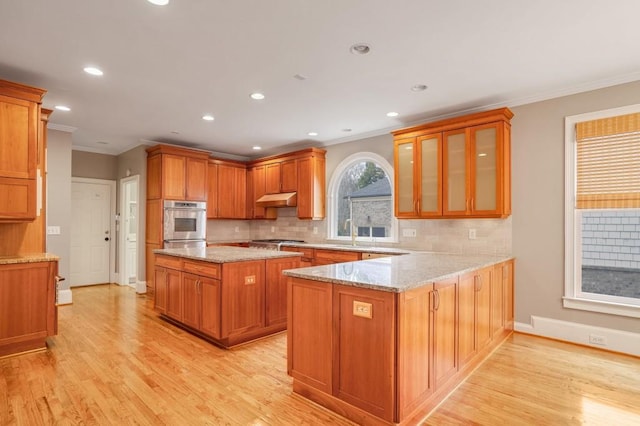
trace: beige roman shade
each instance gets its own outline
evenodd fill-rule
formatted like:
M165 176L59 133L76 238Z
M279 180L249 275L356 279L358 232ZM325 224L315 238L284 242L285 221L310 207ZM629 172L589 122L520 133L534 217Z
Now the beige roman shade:
M576 128L577 149L576 154L576 208L582 209L599 208L640 208L640 113L625 115L577 123Z

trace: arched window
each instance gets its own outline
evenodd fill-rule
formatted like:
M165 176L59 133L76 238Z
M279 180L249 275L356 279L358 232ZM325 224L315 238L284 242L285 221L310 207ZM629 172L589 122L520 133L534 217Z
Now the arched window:
M338 165L331 179L329 186L329 200L328 204L329 216L329 227L328 238L347 241L386 242L397 242L397 220L394 215L393 204L393 170L389 163L382 157L376 154L368 152L362 152L347 157Z

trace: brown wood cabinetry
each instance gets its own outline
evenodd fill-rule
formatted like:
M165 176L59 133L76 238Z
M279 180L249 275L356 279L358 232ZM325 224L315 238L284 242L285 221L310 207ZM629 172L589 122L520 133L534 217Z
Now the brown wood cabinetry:
M498 345L513 331L509 319L509 295L513 295L513 260L400 293L387 292L289 277L288 334L288 370L294 381L294 391L361 424L416 423L447 396ZM503 280L491 280L496 270L501 272ZM501 291L491 287L500 285Z
M505 217L511 214L511 176L510 121L513 114L507 107L394 131L395 194L394 207L396 216L404 218L439 217Z
M38 157L43 154L44 150L40 148L43 135L40 131L40 106L45 90L6 81L0 79L0 138L0 222L15 222L32 221L36 219L37 195L37 169L39 169L41 180L44 176L44 171Z
M280 272L285 269L294 269L299 267L299 259L295 257L280 258L219 264L203 261L198 261L160 254L155 256L155 309L164 316L198 334L223 346L229 347L283 330L287 327L286 305L286 281Z
M147 149L148 156L147 161L147 199L202 201L206 201L207 193L207 177L208 153L199 151L165 145L157 145Z
M46 338L57 333L56 280L58 261L45 261L29 263L5 264L0 265L0 356L32 350L46 348Z
M209 170L208 175L207 216L210 219L218 218L229 219L243 219L247 218L247 173L245 165L241 163L229 162L220 160L210 159L208 166Z
M279 162L270 163L265 166L265 190L267 194L271 194L291 192L295 192L297 189L298 170L297 169L297 160L295 159L286 160Z
M247 181L247 204L248 218L255 219L277 219L277 212L276 208L268 208L257 206L255 202L261 197L266 194L266 165L262 165L248 168Z
M313 266L315 255L315 248L311 248L293 247L285 246L280 249L284 251L297 252L303 254L300 258L300 267L306 267Z

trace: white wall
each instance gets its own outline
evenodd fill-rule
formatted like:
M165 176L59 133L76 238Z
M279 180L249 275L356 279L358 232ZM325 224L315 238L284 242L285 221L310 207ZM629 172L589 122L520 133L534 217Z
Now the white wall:
M47 252L60 256L59 267L59 274L68 279L60 284L60 290L69 289L70 267L70 259L71 191L71 175L72 141L70 133L49 129L47 133L47 226L60 226L61 231L60 235L47 235L46 239L47 245Z

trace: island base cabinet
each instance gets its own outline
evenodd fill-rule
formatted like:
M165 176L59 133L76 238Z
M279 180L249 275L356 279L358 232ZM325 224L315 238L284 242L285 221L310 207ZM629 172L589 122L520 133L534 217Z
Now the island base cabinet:
M222 301L222 334L224 338L249 332L255 329L263 328L265 324L265 260L225 263L222 268L222 280L223 284Z

